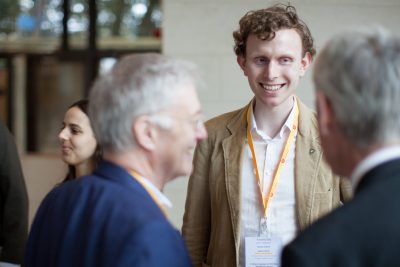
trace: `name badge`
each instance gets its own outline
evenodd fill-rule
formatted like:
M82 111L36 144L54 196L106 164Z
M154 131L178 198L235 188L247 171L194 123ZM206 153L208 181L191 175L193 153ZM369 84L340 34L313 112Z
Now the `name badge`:
M282 242L279 237L272 234L267 236L251 237L245 237L245 255L246 267L279 267L282 248Z

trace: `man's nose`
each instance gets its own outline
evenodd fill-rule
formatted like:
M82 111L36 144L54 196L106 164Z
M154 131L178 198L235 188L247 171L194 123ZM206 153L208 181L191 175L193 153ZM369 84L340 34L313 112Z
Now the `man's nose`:
M266 78L269 80L273 80L277 78L278 78L278 67L274 61L270 61L266 66L265 73Z

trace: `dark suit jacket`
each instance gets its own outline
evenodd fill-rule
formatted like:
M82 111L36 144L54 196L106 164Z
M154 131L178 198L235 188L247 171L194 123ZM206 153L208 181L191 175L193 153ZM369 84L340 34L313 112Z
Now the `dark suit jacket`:
M24 251L28 230L28 197L19 157L17 149L13 137L5 126L0 121L0 247L2 247L0 255L0 261L22 264Z
M93 174L61 185L50 192L43 201L37 213L28 239L26 259L26 266L36 266L40 267L55 266L76 267L80 266L93 267L144 266L169 267L192 266L183 241L180 235L167 220L162 212L144 188L128 173L123 169L111 163L103 162Z
M282 256L282 267L297 266L321 267L338 266L342 267L349 266L354 267L385 266L389 267L400 266L400 158L383 164L370 171L363 177L358 186L353 200L347 203L322 219L309 228L284 249Z

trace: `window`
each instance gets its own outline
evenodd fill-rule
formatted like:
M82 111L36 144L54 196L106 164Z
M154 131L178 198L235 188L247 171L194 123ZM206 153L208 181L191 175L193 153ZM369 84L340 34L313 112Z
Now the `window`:
M96 76L107 71L118 58L126 53L161 52L161 28L162 14L160 0L0 0L0 8L2 15L0 19L0 115L6 119L8 126L26 138L26 148L27 152L53 153L59 150L57 136L66 108L73 102L88 95L90 87ZM14 116L13 103L25 102L25 116ZM16 90L16 86L22 86L25 93L25 99L13 99L12 92ZM25 127L14 127L19 120L24 120ZM13 83L13 80L23 78L24 82ZM16 76L11 74L20 72L24 74ZM23 60L14 60L18 58L23 57Z

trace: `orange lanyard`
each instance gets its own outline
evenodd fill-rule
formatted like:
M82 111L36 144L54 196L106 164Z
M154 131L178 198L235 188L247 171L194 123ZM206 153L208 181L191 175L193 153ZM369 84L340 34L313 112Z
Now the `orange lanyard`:
M295 113L292 128L283 150L272 180L272 184L268 193L263 191L263 184L259 174L254 145L250 127L250 123L251 111L252 106L250 106L247 112L247 136L249 145L252 155L253 167L254 167L257 180L260 190L261 195L263 202L264 212L264 216L266 219L268 212L268 207L270 202L274 195L278 181L280 177L281 171L286 161L287 156L290 148L298 129L298 107L296 101L295 109Z
M133 170L130 171L131 175L141 184L151 197L153 200L159 207L165 216L167 217L167 212L164 206L161 202L159 198L154 191L154 190L149 187L144 180L145 178Z

